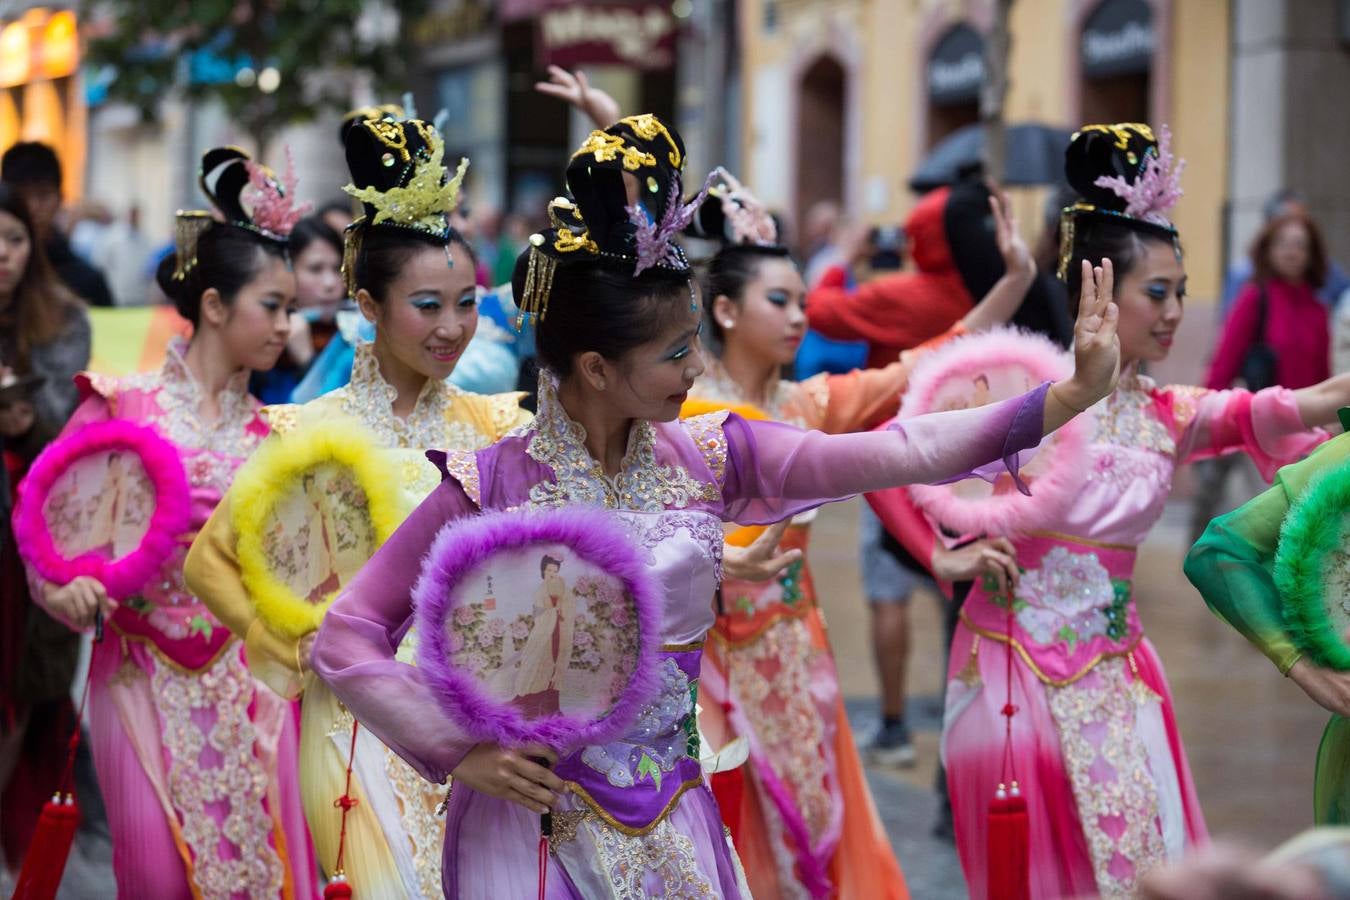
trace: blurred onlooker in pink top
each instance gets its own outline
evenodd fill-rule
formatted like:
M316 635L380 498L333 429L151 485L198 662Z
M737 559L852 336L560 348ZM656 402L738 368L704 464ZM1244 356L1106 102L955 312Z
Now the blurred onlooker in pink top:
M1258 235L1251 248L1252 276L1239 292L1232 311L1224 325L1205 383L1210 389L1227 389L1241 376L1249 389L1256 390L1278 385L1295 390L1315 384L1331 376L1329 311L1316 294L1327 280L1327 258L1322 237L1315 223L1300 209L1293 209L1271 220ZM1234 507L1225 500L1225 485L1240 456L1234 455L1199 464L1200 484L1192 508L1192 533L1197 539L1212 518ZM1261 357L1266 363L1251 364ZM1245 494L1255 494L1256 485Z
M1244 359L1255 344L1264 343L1274 351L1274 384L1294 389L1313 385L1329 377L1329 318L1326 306L1319 301L1317 292L1326 281L1327 265L1323 241L1316 224L1301 211L1291 211L1269 222L1252 245L1253 277L1239 293L1232 313L1226 322L1207 376L1207 386L1216 389L1228 388L1242 373ZM1270 385L1247 385L1257 389Z

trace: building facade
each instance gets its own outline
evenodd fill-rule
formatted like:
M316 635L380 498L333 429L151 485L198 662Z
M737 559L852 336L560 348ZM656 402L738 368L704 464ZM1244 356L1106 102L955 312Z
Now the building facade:
M928 152L953 131L978 121L980 91L985 79L983 52L995 10L992 0L742 0L739 11L747 120L742 149L747 175L766 201L798 220L818 200L837 200L852 216L880 223L899 222L915 199L906 182ZM1192 294L1212 298L1221 282L1230 191L1231 36L1235 11L1228 0L1014 0L1010 23L1009 87L1004 116L1009 123L1032 122L1070 129L1088 121L1142 121L1171 124L1175 152L1189 160L1177 221L1186 242ZM1047 190L1014 192L1019 216L1034 239Z

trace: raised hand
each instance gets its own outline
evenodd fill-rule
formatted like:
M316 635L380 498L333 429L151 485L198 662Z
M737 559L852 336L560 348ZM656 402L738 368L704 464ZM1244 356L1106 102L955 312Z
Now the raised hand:
M1083 411L1111 393L1118 381L1120 370L1120 344L1117 332L1119 308L1113 301L1113 267L1110 259L1103 258L1099 267L1092 267L1086 259L1082 263L1082 285L1074 334L1075 371L1070 379L1056 383L1051 392L1057 400L1076 413Z
M1025 276L1028 280L1036 274L1037 267L1034 259L1018 228L1018 223L1007 196L1003 191L990 192L989 203L994 220L996 242L1007 273Z
M536 83L535 88L538 92L562 100L587 115L599 129L603 129L619 120L622 112L616 100L604 90L590 86L586 75L579 70L574 73L553 64L549 69L549 81Z
M793 549L781 554L777 552L779 542L791 521L790 517L769 527L752 543L744 548L729 544L724 547L723 569L726 577L742 581L763 582L775 578L792 563L801 558L801 550Z

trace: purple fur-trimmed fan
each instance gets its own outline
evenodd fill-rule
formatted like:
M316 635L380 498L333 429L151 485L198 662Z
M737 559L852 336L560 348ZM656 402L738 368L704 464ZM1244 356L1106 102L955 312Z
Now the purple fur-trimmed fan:
M413 595L418 633L417 662L447 716L471 738L513 747L537 742L565 755L587 745L603 743L624 734L657 691L660 599L628 532L613 516L597 510L571 508L554 511L496 512L447 524L434 541Z

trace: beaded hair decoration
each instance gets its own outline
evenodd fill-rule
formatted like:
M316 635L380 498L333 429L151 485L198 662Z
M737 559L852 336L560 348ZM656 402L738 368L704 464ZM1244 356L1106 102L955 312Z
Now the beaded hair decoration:
M1062 211L1059 277L1065 280L1073 257L1077 222L1088 218L1111 219L1136 230L1176 243L1179 235L1170 218L1171 212L1182 195L1180 177L1185 165L1184 160L1176 160L1172 153L1170 128L1161 125L1157 137L1146 123L1126 123L1113 125L1088 125L1075 134L1066 153L1066 177L1083 199Z

